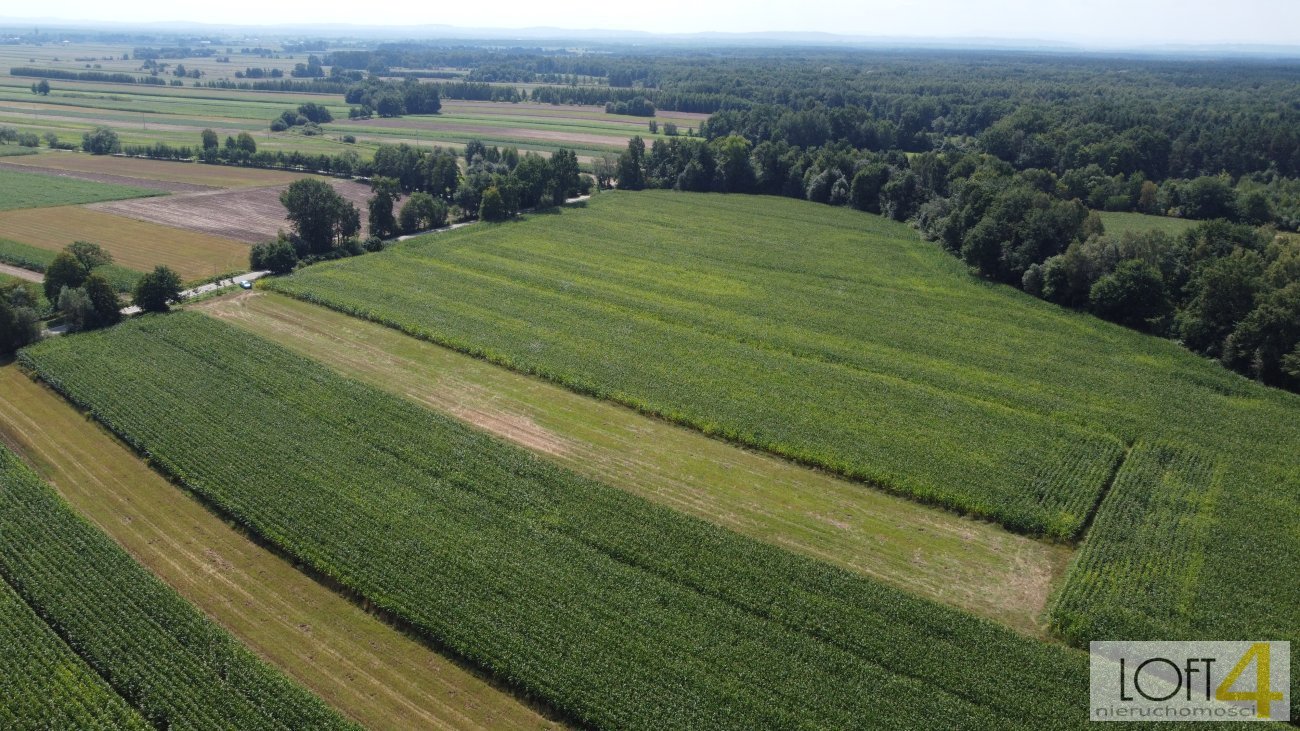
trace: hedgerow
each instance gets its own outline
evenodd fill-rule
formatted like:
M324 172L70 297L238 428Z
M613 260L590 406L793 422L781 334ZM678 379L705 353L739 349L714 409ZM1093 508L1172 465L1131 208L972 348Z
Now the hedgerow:
M107 331L48 341L23 351L22 362L170 473L243 526L402 621L430 641L581 724L605 728L820 728L945 726L959 728L1066 728L1085 722L1086 671L1084 657L860 577L737 535L583 478L413 403L346 379L272 344L197 313L139 318Z

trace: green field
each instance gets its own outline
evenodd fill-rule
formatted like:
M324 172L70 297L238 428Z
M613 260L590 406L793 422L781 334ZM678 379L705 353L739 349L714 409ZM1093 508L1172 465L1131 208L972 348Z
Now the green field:
M124 144L198 145L200 131L211 127L224 136L244 131L253 134L260 149L336 154L351 149L367 158L380 143L402 143L459 148L470 140L540 152L568 148L587 158L619 151L633 134L650 141L667 137L649 133L646 117L606 114L601 107L576 107L445 100L442 113L430 116L411 116L396 120L351 121L342 95L226 90L187 86L179 87L51 80L54 89L49 96L34 96L30 91L31 78L7 76L10 66L29 65L26 61L5 64L0 49L0 124L39 134L54 133L63 141L78 142L83 132L102 124L115 129ZM293 131L270 133L269 124L281 112L311 101L327 107L336 121L324 125L324 135L305 136ZM659 122L675 122L682 131L699 127L699 115L664 112L658 115ZM355 135L357 143L342 143L343 134Z
M899 224L854 212L783 199L646 192L597 196L586 208L504 225L477 226L413 240L376 255L319 265L270 284L272 288L324 304L717 434L843 471L885 475L884 484L928 498L944 493L967 510L983 509L1014 527L1014 511L1084 493L1096 496L1114 467L1126 478L1091 524L1094 536L1106 536L1111 521L1143 521L1124 551L1138 560L1163 556L1170 544L1190 539L1184 526L1209 524L1202 547L1190 547L1196 570L1177 575L1105 569L1116 590L1080 590L1089 600L1071 605L1073 627L1132 603L1134 613L1153 611L1130 598L1174 592L1197 599L1157 610L1149 619L1170 637L1277 637L1300 641L1300 603L1294 578L1300 571L1300 443L1299 396L1256 385L1165 340L1153 338L969 277L962 265ZM1119 456L1129 444L1140 459L1150 442L1193 454L1214 473L1213 501L1167 500L1182 516L1147 515L1129 503L1142 495ZM1094 584L1085 561L1073 580ZM1251 599L1243 601L1239 587L1249 570Z
M1069 548L1012 534L991 523L966 518L777 458L710 438L702 434L408 336L384 326L273 293L251 292L194 305L206 313L266 338L343 374L456 418L525 447L580 474L745 535L878 579L899 588L992 619L1034 636L1045 636L1047 602L1074 553Z
M150 726L99 676L18 596L7 582L0 581L0 724L7 728L146 729Z
M1086 664L1083 654L1041 642L812 560L736 535L583 478L412 403L342 377L264 340L195 312L137 319L107 331L46 341L23 352L22 361L237 522L419 630L426 637L584 725L625 728L851 727L868 718L880 726L913 726L938 717L957 727L1073 727L1083 723Z
M479 227L402 246L387 255L313 269L272 285L278 290L401 327L412 333L704 431L1031 533L1067 540L1077 534L1123 452L1123 443L1097 429L1033 413L883 365L907 357L890 351L906 347L931 320L923 298L948 298L938 285L916 294L897 292L881 256L864 257L856 251L864 234L898 245L913 236L905 227L879 219L787 201L647 194L640 199L618 194L598 198L587 212L546 217L523 226ZM1000 317L995 307L977 305L958 328ZM913 309L881 307L891 300L913 301ZM1030 342L1038 333L1027 325L1015 336ZM674 222L693 221L685 232Z
M4 446L0 445L0 536L0 570L5 591L11 587L63 642L105 681L152 727L203 728L232 727L255 729L350 728L331 709L265 665L139 565L128 554L74 512ZM105 693L55 646L40 654L66 667L65 686L101 697ZM0 719L8 711L27 723L43 717L27 708L6 709L10 703L42 702L6 695L0 702ZM86 699L73 692L44 717L53 720L85 706ZM9 595L0 599L8 619L24 614ZM33 650L52 643L45 637L32 637ZM60 678L58 674L33 678L26 682L50 682ZM104 711L114 710L118 702L100 698ZM6 645L0 652L13 653Z
M32 271L41 272L52 262L58 252L5 239L0 237L0 262ZM96 272L104 276L114 288L120 292L131 292L143 273L114 264L109 264L96 268Z
M1198 225L1201 221L1128 212L1099 212L1106 234L1141 233L1154 230L1173 235L1178 235Z
M158 190L95 182L70 178L0 169L0 189L6 193L0 199L0 210L58 206L161 195Z

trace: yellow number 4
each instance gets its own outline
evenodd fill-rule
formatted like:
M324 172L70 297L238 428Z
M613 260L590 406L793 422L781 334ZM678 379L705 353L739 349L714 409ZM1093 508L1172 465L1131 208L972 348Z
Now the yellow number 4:
M1256 716L1263 718L1271 718L1270 705L1272 701L1279 701L1283 699L1282 693L1271 690L1270 675L1270 645L1266 643L1254 643L1241 658L1216 690L1215 699L1221 701L1256 701ZM1251 664L1252 659L1256 661L1256 686L1253 692L1235 691L1231 689L1245 669Z

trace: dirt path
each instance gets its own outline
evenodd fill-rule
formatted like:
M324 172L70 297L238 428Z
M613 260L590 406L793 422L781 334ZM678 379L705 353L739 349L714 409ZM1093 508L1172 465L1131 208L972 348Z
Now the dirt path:
M42 282L44 277L42 273L6 264L0 263L0 273L33 282Z
M36 384L11 365L0 369L0 439L18 451L81 513L105 531L137 559L258 654L353 719L370 728L483 729L537 729L558 727L529 707L367 613L242 536L194 500L149 469L131 451L44 386Z
M1073 552L1009 533L989 523L977 522L731 445L493 365L368 322L271 293L251 292L201 303L196 308L275 341L352 377L426 405L535 451L578 472L735 531L865 574L915 593L990 618L1033 636L1044 637L1041 615Z

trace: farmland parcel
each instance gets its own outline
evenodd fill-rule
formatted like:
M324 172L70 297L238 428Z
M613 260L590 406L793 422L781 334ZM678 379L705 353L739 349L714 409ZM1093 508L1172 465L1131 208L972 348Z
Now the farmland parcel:
M1113 469L1119 482L1094 519L1091 543L1105 542L1112 520L1140 528L1104 562L1108 586L1096 582L1090 545L1075 577L1101 589L1066 592L1063 631L1076 643L1089 640L1090 615L1117 617L1124 606L1144 619L1126 623L1161 637L1278 637L1300 642L1300 539L1293 530L1300 516L1300 397L1257 385L1165 342L1034 300L1017 291L972 279L962 266L900 224L857 213L784 199L649 193L599 195L586 209L503 226L478 226L407 242L378 255L315 266L274 284L274 288L716 434L993 519L1009 527L1064 538L1078 535ZM1172 482L1188 499L1162 499L1161 470L1143 467L1158 442L1186 478ZM1194 570L1172 573L1142 568L1185 540ZM1132 596L1196 597L1196 602L1131 603ZM1236 587L1245 566L1255 572L1248 600ZM1160 510L1142 507L1153 490ZM1122 464L1131 446L1135 465Z
M851 726L865 717L892 726L915 725L932 713L966 727L1072 727L1083 721L1084 657L842 571L719 529L562 470L527 453L395 396L347 380L282 348L199 314L183 313L134 320L111 330L45 342L24 352L24 362L224 512L296 557L406 621L427 637L585 725L625 728ZM1017 671L1015 686L986 671L991 656Z

